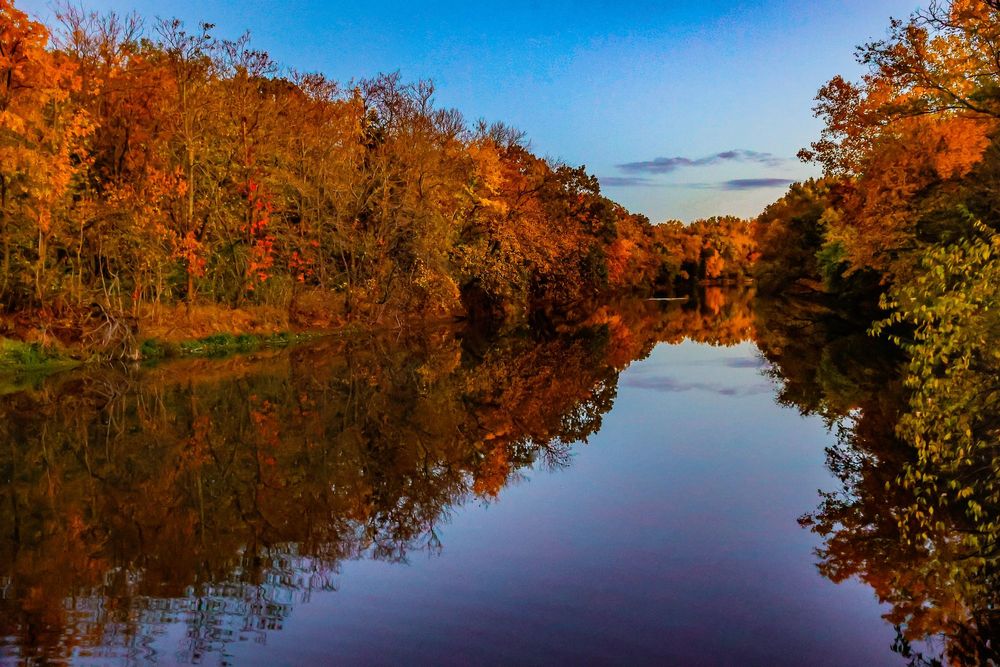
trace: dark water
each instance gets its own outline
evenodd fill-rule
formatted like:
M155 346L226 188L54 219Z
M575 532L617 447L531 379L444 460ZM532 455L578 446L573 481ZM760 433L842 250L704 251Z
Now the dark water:
M834 491L844 485L843 453L857 446L859 413L892 421L893 354L829 314L753 302L749 294L712 291L689 304L638 302L605 308L585 326L540 336L523 333L491 338L451 328L399 339L327 340L305 348L231 359L176 362L145 370L101 370L54 378L30 390L0 397L0 654L4 661L189 664L574 663L867 665L921 663L911 652L940 653L942 638L909 645L897 632L899 610L869 574L893 564L866 565L864 530L817 530L830 516L817 490Z

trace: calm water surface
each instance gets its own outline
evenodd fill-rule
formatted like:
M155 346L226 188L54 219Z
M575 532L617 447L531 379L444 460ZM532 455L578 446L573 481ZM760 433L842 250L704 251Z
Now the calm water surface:
M64 377L2 397L0 520L0 650L5 661L158 662L163 664L480 663L567 663L889 665L907 662L891 649L897 634L871 588L852 578L836 585L817 569L819 537L799 525L799 517L816 510L820 491L837 488L825 450L837 439L814 409L787 399L797 380L780 374L796 362L780 333L765 340L747 295L718 295L690 304L637 303L603 310L584 328L540 338L526 334L487 338L449 329L404 340L326 341L305 349L226 360L176 362L151 369L94 372Z

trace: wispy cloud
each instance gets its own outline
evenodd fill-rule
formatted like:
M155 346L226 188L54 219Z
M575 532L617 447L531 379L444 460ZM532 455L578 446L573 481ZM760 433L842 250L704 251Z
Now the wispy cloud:
M653 179L646 177L637 177L603 176L599 178L600 184L605 187L641 187L659 185Z
M756 355L752 357L735 357L703 359L694 359L682 361L673 360L668 364L659 364L652 362L646 363L640 368L630 369L631 377L644 377L644 372L648 369L645 377L654 376L662 376L672 368L679 366L691 367L720 366L737 369L761 369L768 368L771 364L761 355Z
M728 162L740 162L761 164L767 166L778 166L784 163L784 159L769 153L738 149L734 149L699 158L679 157L659 157L646 161L631 162L617 165L619 169L626 173L665 174L673 172L683 168L715 165Z
M726 181L720 184L721 189L730 191L734 191L758 189L784 187L791 185L794 181L788 179L776 178L750 178L748 179L737 179Z
M669 393L675 393L693 391L703 391L723 396L747 396L770 393L774 390L771 386L762 382L745 385L726 385L709 382L688 382L668 377L655 377L651 378L631 377L621 381L624 386Z
M619 187L651 187L692 190L747 191L751 190L786 187L794 182L790 179L780 178L761 178L739 179L717 182L703 182L673 183L663 182L647 177L619 177L599 177L602 187L612 188Z
M722 364L731 368L763 368L768 366L768 362L761 357L741 358L728 358L723 360Z

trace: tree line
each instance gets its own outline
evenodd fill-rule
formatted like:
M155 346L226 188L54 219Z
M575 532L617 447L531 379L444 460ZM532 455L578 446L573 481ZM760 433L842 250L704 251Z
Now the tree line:
M190 29L175 19L146 24L138 15L96 14L67 3L58 7L53 28L31 19L10 0L0 0L0 304L4 312L72 323L86 320L96 307L105 316L142 318L159 308L207 304L230 309L265 305L287 311L291 320L332 322L462 314L508 316L624 290L670 288L680 276L721 275L721 258L681 256L676 238L601 195L597 179L584 170L533 155L522 133L500 123L468 123L457 110L436 107L431 82L407 83L397 73L341 84L318 74L284 70L245 36L232 40L216 38L209 23Z

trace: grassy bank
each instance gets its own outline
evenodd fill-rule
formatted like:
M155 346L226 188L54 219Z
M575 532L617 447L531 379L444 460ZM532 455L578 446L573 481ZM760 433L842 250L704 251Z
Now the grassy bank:
M44 346L39 343L32 343L0 338L0 395L21 391L34 385L43 378L52 374L79 366L82 362L63 353L54 348Z
M287 347L318 337L319 333L300 333L280 332L271 334L216 334L193 340L171 342L149 339L142 342L139 348L139 361L151 361L187 357L222 357L234 354L248 353L267 348L271 349ZM22 385L25 379L32 381L50 374L82 366L85 362L67 352L55 347L4 338L0 338L0 385ZM100 363L103 359L93 354L87 363Z
M44 346L39 343L32 343L0 338L0 373L22 373L43 374L67 369L80 365L80 361L51 347Z
M220 333L193 340L178 342L169 342L151 338L142 342L139 351L142 360L147 361L190 356L217 357L233 354L252 352L259 349L286 347L315 338L321 334L311 333L300 333L280 332L271 334L240 334Z

